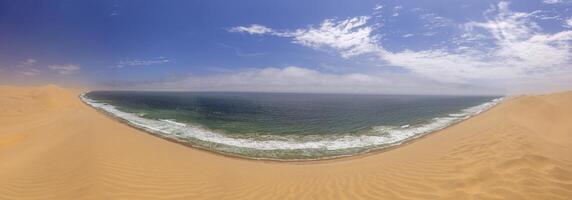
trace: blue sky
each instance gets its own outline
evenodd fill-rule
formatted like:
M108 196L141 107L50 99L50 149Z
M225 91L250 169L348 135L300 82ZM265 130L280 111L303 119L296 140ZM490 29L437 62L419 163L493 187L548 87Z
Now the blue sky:
M467 1L266 1L29 1L0 0L0 83L37 84L48 83L86 85L94 88L113 89L194 90L231 91L399 93L446 94L509 94L563 90L572 88L572 2L567 0L495 1L472 0Z

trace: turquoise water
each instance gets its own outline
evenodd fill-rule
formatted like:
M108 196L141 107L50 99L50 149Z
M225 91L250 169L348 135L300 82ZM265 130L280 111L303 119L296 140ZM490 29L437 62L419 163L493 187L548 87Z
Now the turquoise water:
M91 105L127 121L132 125L172 138L218 152L249 157L275 159L310 159L353 154L376 148L395 145L407 140L447 126L479 112L493 105L491 101L499 97L483 96L437 96L314 94L266 93L225 93L203 92L141 92L95 91L82 96Z

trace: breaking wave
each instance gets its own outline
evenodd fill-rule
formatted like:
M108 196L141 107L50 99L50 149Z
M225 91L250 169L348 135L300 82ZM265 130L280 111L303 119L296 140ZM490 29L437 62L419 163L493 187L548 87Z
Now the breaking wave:
M80 95L81 100L91 106L125 122L130 125L150 132L154 134L198 147L215 151L220 153L259 159L316 159L350 155L401 144L407 141L447 127L478 114L491 108L503 100L503 98L498 98L482 104L464 109L457 113L452 113L447 116L435 118L423 124L396 126L376 126L365 132L327 136L260 136L251 138L232 136L197 126L178 122L170 119L163 119L157 120L145 118L133 113L124 112L109 104L96 101L88 98L85 93Z

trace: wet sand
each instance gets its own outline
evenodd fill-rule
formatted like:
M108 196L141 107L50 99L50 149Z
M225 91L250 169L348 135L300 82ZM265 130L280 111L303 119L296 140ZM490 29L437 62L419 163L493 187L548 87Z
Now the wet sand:
M116 121L82 103L78 98L79 92L50 85L42 87L12 87L0 86L0 199L472 199L570 199L572 195L572 92L535 96L523 96L510 99L482 114L413 142L391 150L352 158L324 161L285 163L248 160L223 156L192 148L156 137Z

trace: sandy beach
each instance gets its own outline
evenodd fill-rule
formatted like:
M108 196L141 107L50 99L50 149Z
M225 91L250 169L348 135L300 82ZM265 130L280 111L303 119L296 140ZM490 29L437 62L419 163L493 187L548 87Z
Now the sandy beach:
M448 128L392 150L350 158L324 161L285 163L256 161L222 156L164 140L123 124L82 103L78 97L80 91L50 85L39 87L20 87L0 86L0 199L568 199L572 198L572 91L546 95L513 97L484 113Z

